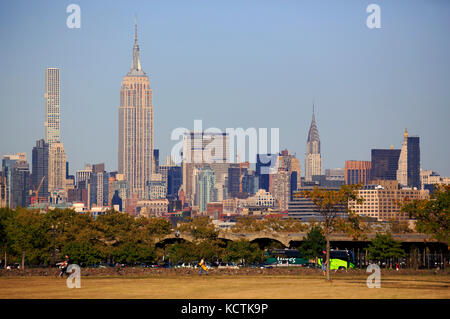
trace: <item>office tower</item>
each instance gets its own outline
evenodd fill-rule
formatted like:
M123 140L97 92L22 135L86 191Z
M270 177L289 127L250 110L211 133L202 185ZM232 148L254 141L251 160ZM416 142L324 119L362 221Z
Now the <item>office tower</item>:
M85 169L77 171L76 174L76 183L77 187L80 187L80 183L81 183L89 181L90 178L92 173L92 168L90 164L86 164L85 167ZM86 186L86 182L82 185Z
M405 187L415 187L419 190L421 188L420 175L420 141L418 136L409 137L406 129L405 128L404 139L402 145L399 159L398 163L397 176L397 180L400 186Z
M213 170L210 167L206 166L200 169L197 169L196 176L196 194L195 192L196 198L196 203L199 207L199 212L205 212L207 209L207 205L208 203L217 201L217 190L215 186L215 175Z
M45 131L45 142L50 145L56 142L60 142L60 68L47 68L46 71L45 82L46 80L45 89L46 110Z
M97 206L109 206L109 174L105 170L104 162L100 164L94 164L92 167L92 173L90 177L89 184L89 191L90 207Z
M225 184L225 179L228 174L228 168L232 161L229 157L229 134L222 133L188 132L183 137L183 153L182 166L183 190L186 202L191 204L194 202L196 189L195 184L195 180L193 176L196 168L201 168L207 166L213 170L215 175L215 184L218 191L217 196L217 200L222 201L224 196L223 192Z
M6 176L3 171L0 171L0 208L8 207L7 206L7 182Z
M178 198L178 192L182 184L182 171L180 166L173 166L168 168L167 173L167 195L170 196Z
M259 188L262 189L266 190L268 193L270 186L270 182L269 177L271 169L275 166L277 162L278 154L257 154L256 169L256 175L259 176Z
M39 200L42 199L46 201L48 197L48 168L49 150L49 146L44 139L36 141L36 146L32 150L32 187L33 191L37 190L41 184L38 194Z
M6 195L5 193L6 199L6 207L12 207L13 203L12 196L13 176L13 172L16 162L26 162L26 153L18 153L16 154L8 154L3 156L2 161L2 173L6 180Z
M152 164L153 169L153 173L159 173L159 149L154 149L153 152L153 166Z
M242 180L243 176L247 174L247 170L250 164L246 163L238 163L236 164L231 164L229 168L228 167L227 186L227 197L229 198L238 197L242 196L241 191L242 190L243 192L242 185Z
M371 172L371 178L375 180L375 179L386 180L397 180L397 172L400 153L400 149L395 149L394 150L392 146L391 149L371 149L371 163L372 167Z
M305 181L309 182L312 181L312 176L321 175L321 163L320 144L320 140L318 130L315 119L314 108L313 106L313 111L312 120L309 131L306 146L305 169Z
M251 170L253 171L247 171L245 175L242 178L242 184L243 192L249 194L247 195L252 196L254 195L258 192L259 188L259 176L256 175L256 171Z
M364 161L347 160L345 163L345 184L349 185L358 184L364 184L362 185L368 184L371 179L371 161Z
M149 79L145 72L141 68L137 35L137 24L135 24L135 32L132 63L130 70L123 79L120 94L119 121L118 164L118 173L123 174L128 183L130 194L136 194L138 198L145 198L145 188L147 181L151 181L151 175L153 171L153 115L152 92Z
M12 178L11 197L12 199L10 208L22 207L26 207L30 204L30 200L29 191L31 187L31 178L29 168L29 164L25 161L17 161L14 165L12 172Z
M55 143L50 144L49 150L48 169L48 191L50 194L64 192L65 188L66 178L66 157L64 148L62 143L58 142L53 142Z

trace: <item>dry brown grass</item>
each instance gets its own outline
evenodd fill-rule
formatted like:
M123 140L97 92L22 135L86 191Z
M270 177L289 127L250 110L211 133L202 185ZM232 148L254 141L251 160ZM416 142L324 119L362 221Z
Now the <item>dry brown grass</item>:
M382 276L381 288L368 289L366 285L367 276L359 275L350 277L334 278L332 282L327 282L319 276L245 276L241 275L233 276L219 276L211 274L207 276L198 277L198 275L162 277L154 276L140 277L82 277L81 284L81 289L68 289L64 279L59 279L52 277L0 277L0 299L17 298L39 298L48 299L71 298L105 298L109 299L120 298L144 298L157 299L161 298L180 299L226 299L240 299L244 298L255 299L263 298L272 299L285 298L289 299L316 298L322 299L331 298L358 299L363 298L375 299L416 298L450 298L450 281L448 276Z

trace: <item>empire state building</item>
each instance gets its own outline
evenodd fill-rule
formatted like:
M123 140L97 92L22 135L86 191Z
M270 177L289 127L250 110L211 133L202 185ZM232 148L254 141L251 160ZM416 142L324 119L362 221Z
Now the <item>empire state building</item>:
M153 156L153 114L152 91L148 77L141 67L137 34L137 25L135 22L135 31L132 63L129 72L124 76L120 92L119 121L118 166L118 173L123 174L128 183L129 191L131 196L135 194L141 199L146 198L145 191L146 182L151 180Z

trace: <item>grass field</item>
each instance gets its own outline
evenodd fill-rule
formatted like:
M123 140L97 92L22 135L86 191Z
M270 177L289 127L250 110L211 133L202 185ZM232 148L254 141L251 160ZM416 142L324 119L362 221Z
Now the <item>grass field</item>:
M0 277L0 299L19 298L57 299L62 298L105 298L109 299L120 298L144 298L157 299L161 298L180 299L222 299L226 298L237 299L247 298L252 299L264 298L273 299L285 298L289 299L314 298L322 299L333 298L357 299L362 298L376 299L411 298L450 298L450 281L448 277L418 276L390 276L381 278L381 288L375 288L369 289L366 285L366 276L360 275L342 278L334 278L331 282L327 282L319 276L246 276L242 275L232 276L218 276L212 275L199 277L198 275L163 277L81 277L81 289L68 289L65 280L52 277Z

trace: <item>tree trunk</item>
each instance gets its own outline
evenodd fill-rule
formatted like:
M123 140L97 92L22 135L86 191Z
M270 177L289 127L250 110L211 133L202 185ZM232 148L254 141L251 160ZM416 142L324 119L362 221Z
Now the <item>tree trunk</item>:
M23 251L22 254L22 265L21 268L22 266L22 271L24 271L25 267L25 251Z
M5 257L4 260L5 260L4 269L7 269L7 253L5 248L4 257Z
M332 280L330 278L330 241L328 236L327 235L326 242L326 280L328 281Z

